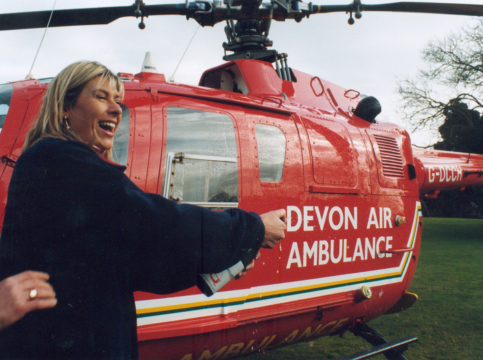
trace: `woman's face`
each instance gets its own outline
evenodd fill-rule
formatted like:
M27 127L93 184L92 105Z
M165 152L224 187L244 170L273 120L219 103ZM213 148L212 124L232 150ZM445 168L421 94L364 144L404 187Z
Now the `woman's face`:
M115 87L111 87L108 79L100 83L100 75L87 83L72 107L63 114L67 116L69 126L81 139L87 143L93 142L91 146L98 154L111 149L113 145L114 134L120 122L122 111L120 104L121 96Z

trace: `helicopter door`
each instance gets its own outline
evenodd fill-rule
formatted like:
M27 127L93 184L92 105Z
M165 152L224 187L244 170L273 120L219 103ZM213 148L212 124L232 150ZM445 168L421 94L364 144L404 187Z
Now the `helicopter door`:
M175 200L181 203L189 203L213 209L222 209L238 207L238 160L234 122L228 114L181 107L168 107L166 111L167 125L164 172L162 192L163 197Z
M239 127L241 141L241 188L242 194L239 207L249 211L254 211L260 214L273 210L293 206L302 207L306 199L303 180L304 174L302 152L298 131L293 118L290 114L272 113L255 109L245 108L245 120ZM268 284L286 281L286 260L281 254L282 249L290 245L281 241L277 251L268 251L263 253L263 265L269 269L265 276L259 276L250 283L251 288Z

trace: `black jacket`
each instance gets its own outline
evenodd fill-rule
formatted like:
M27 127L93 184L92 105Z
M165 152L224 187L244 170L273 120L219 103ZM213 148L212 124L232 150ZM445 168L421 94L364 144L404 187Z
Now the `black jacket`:
M258 247L263 240L264 227L259 215L236 209L220 212L215 212L191 205L180 205L155 194L143 193L123 172L123 167L108 162L99 157L93 150L81 143L56 139L44 139L23 154L17 161L10 184L3 231L0 242L0 279L28 269L48 272L59 302L54 309L32 312L12 326L0 332L0 358L88 358L137 359L136 319L133 292L138 290L157 293L172 293L195 285L197 272L218 272L239 261L248 248Z

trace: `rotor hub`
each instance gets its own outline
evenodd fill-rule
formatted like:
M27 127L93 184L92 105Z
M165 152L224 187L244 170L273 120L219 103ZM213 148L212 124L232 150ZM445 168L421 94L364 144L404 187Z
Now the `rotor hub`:
M267 25L263 21L254 19L242 19L233 24L233 21L227 21L227 26L225 27L225 31L228 41L223 43L223 47L225 50L224 60L231 60L245 58L253 58L273 62L275 59L276 51L272 50L267 50L267 47L271 47L274 43L266 37L268 36ZM226 56L226 51L230 51L234 53Z

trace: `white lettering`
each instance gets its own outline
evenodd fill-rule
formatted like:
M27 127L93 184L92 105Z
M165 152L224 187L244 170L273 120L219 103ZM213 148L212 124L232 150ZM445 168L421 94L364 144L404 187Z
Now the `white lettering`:
M296 263L299 268L302 267L298 245L296 242L293 242L289 257L289 258L286 269L290 269L291 265L291 264Z
M429 184L430 183L436 182L436 178L439 178L439 182L453 182L462 180L463 173L461 167L454 165L449 166L440 166L436 167L429 166L427 172Z
M368 229L373 225L375 225L375 228L378 229L379 227L376 212L374 207L371 207L370 212L368 223L367 225L367 229Z
M287 230L288 232L292 232L297 231L300 227L302 223L302 214L299 208L295 206L287 206ZM297 216L297 222L294 227L292 224L293 217L292 213L295 213Z
M340 207L336 206L331 209L329 215L329 223L332 229L334 230L338 230L342 227L344 220L343 212L342 211ZM334 212L337 212L339 215L339 223L336 225L334 222L333 216Z
M304 211L304 218L303 222L304 226L303 227L304 231L313 231L313 226L310 226L308 223L313 220L313 216L309 215L309 211L313 211L313 206L305 206L303 207Z
M349 219L351 223L353 228L356 229L357 229L357 209L358 208L354 207L354 212L353 216L350 212L349 208L345 207L344 209L345 217L345 229L348 229L348 225Z
M375 237L373 237L372 242L372 247L370 241L366 236L365 241L365 259L368 259L368 249L373 260L375 257Z
M380 244L381 242L385 242L385 237L382 236L377 239L376 248L377 254L379 258L384 258L385 256L385 254L380 252Z
M334 257L334 240L331 240L330 252L331 262L334 263L339 263L342 257L343 250L342 248L342 244L343 240L341 238L339 241L339 253L337 258Z
M318 205L317 207L316 205L315 209L319 225L320 230L322 230L324 229L324 225L327 217L329 207L327 205L324 210L323 216L321 219L321 217Z
M387 236L386 239L386 251L390 250L391 248L392 250L392 244L390 244L390 241L394 240L392 236ZM392 253L385 253L386 257L392 257Z
M364 238L364 249L362 244L363 240L360 237L356 239L354 250L351 249L348 239L339 239L338 244L336 240L318 240L311 243L304 241L300 249L298 242L293 242L291 248L286 268L290 269L294 263L299 268L304 268L312 264L314 266L325 265L330 262L334 264L353 262L357 260L364 261L374 259L391 258L393 254L389 252L394 247L392 246L393 236L379 236L381 237ZM303 251L303 260L300 252Z
M347 239L344 239L344 251L343 262L350 262L352 261L351 257L347 257L347 251L349 248L349 246L347 244Z
M361 238L357 238L356 245L354 253L352 260L353 261L355 261L358 256L359 258L360 256L361 260L365 260L364 257L362 249L362 245Z
M435 178L434 169L431 165L428 169L429 180L429 184L430 183L434 182Z
M311 259L313 256L313 265L316 266L317 264L317 241L315 241L312 246L312 248L309 248L308 243L304 241L303 252L303 267L306 267L307 263L307 258Z
M329 254L328 250L329 246L328 242L325 240L321 240L319 243L319 265L324 265L328 263L329 259Z
M318 227L314 223L315 219L314 210L316 215L319 229L323 232L327 219L332 230L341 230L343 225L347 231L351 226L354 230L358 230L358 208L354 206L352 212L350 207L346 207L342 208L338 206L331 207L327 206L324 207L323 212L319 206L305 206L301 207L293 206L287 206L287 232L294 232L303 229L303 231L314 231ZM376 218L374 221L377 229L382 224L382 220Z
M386 227L392 228L391 215L391 209L386 207L384 209L384 228L388 228ZM388 226L385 225L388 224Z

